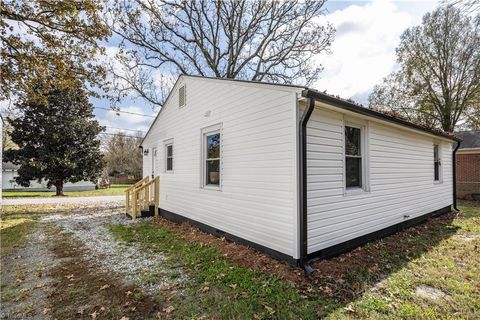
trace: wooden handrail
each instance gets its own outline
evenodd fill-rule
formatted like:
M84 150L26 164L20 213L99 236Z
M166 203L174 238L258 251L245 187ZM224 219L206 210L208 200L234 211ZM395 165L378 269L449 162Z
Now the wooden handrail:
M130 187L128 191L126 191L126 210L128 214L131 206L131 216L133 220L138 216L138 211L149 207L151 202L153 201L155 208L155 216L159 215L158 214L159 200L159 178L158 176L151 180L147 177L138 182L143 182L141 183L137 183L135 188ZM132 198L132 202L130 207L130 194ZM153 191L151 194L150 190L153 185Z
M147 176L145 177L131 186L126 189L125 192L128 192L133 189L138 187L142 184L149 181L149 176Z
M132 195L133 191L131 190L134 190L149 181L149 176L147 176L142 179L126 189L125 191L126 197L125 208L126 206L126 213L128 214L130 211L130 199ZM133 196L132 199L132 207L135 207L137 203L133 203Z

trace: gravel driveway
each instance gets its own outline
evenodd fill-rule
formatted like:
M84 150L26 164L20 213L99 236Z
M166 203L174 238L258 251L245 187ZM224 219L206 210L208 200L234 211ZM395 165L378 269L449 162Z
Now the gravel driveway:
M123 201L126 197L122 195L117 196L102 196L80 197L41 197L19 198L6 198L2 199L2 205L25 205L48 204L85 204L102 203L118 201Z
M47 214L41 218L27 241L28 245L5 257L1 256L0 265L2 284L2 298L7 297L0 309L0 319L96 319L97 315L105 314L104 319L152 319L152 313L162 312L162 304L157 304L155 299L165 288L180 287L187 277L180 267L173 267L166 262L166 258L157 252L152 252L135 243L128 243L115 240L109 229L113 225L126 225L142 223L153 218L132 220L125 217L122 202L112 200L124 197L104 196L106 197L13 199L11 200L79 200L81 205L69 205ZM109 303L114 298L115 302Z

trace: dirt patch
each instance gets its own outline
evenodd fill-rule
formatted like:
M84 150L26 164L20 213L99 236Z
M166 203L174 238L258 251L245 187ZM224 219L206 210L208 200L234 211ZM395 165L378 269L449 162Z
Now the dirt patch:
M0 318L15 319L25 318L42 319L48 319L47 298L51 291L51 285L54 280L48 276L49 270L56 266L60 261L53 259L56 257L47 249L47 240L44 233L47 226L43 226L38 228L29 236L27 241L28 245L9 255L2 257L1 276L1 286L2 304L0 312Z
M417 287L415 291L415 294L423 298L424 298L436 301L439 300L448 300L449 296L441 290L435 288L430 286L423 285L418 287Z
M196 227L188 223L178 224L159 217L154 221L163 227L173 231L186 240L214 247L226 258L231 261L242 267L268 274L274 274L279 278L288 281L293 284L298 285L306 285L308 282L305 277L303 270L292 266L284 262L276 260L265 254L259 252L247 246L238 244L234 242L228 241L224 238L219 238L210 234L205 233L201 231Z
M64 235L62 241L56 241L51 248L56 257L63 262L51 270L50 276L55 279L49 298L49 311L57 319L93 319L97 318L112 319L120 319L124 317L131 319L146 319L155 318L162 310L161 304L152 297L146 294L133 284L127 283L116 275L105 270L96 269L82 259L82 249L74 245L69 237Z

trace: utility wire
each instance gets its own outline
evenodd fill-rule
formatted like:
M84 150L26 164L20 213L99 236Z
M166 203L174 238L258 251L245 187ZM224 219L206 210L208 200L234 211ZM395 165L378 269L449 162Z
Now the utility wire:
M104 126L111 129L124 130L136 132L140 132L144 133L146 132L142 130L132 129L121 128L110 126L106 125L108 126Z
M117 113L122 113L135 115L142 116L146 117L155 118L155 116L151 115L126 111L117 110L109 108L95 106L94 108L110 111L113 111Z
M117 133L110 133L102 132L98 134L108 135L115 136L115 135L118 136L128 137L137 138L142 138L141 136L129 135Z

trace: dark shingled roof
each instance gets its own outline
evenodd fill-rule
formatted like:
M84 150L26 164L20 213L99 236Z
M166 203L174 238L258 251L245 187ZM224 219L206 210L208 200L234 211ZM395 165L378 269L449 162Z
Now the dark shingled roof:
M454 133L456 137L462 140L461 144L460 149L471 148L480 148L480 130L475 130L477 131L466 131L456 132Z
M302 92L303 97L313 98L318 101L326 102L328 104L353 112L379 119L387 121L428 133L433 135L442 137L457 141L461 139L449 133L445 132L439 129L429 128L406 120L397 116L367 108L354 102L311 89L307 89Z

